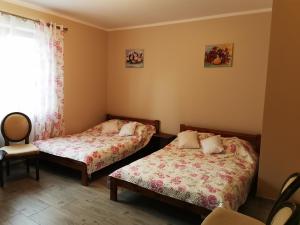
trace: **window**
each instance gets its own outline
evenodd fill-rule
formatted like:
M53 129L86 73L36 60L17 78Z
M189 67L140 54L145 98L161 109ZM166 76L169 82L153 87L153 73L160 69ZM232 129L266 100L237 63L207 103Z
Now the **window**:
M0 90L1 90L0 101L2 106L0 110L0 117L2 118L7 114L14 111L21 111L27 114L32 114L35 107L34 106L35 99L37 93L36 88L38 77L42 70L39 61L37 49L38 44L34 37L34 27L32 27L26 31L18 30L18 27L9 27L1 25L0 46L0 85L1 83Z

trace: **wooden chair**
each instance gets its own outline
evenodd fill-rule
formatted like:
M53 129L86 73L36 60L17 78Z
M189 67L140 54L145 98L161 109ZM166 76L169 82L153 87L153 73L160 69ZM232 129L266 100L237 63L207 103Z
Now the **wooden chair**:
M273 206L267 219L266 225L298 225L299 221L299 216L296 215L298 210L295 204L285 202L300 188L300 173L293 173L287 178L283 184L278 197ZM261 225L265 224L260 221L229 209L219 208L214 209L212 213L208 215L201 225L216 225L220 224L225 225L233 225L231 224L240 225Z
M272 208L268 218L267 219L267 224L271 224L270 223L272 219L272 215L276 210L277 206L283 202L288 201L293 194L299 189L300 185L300 173L293 173L285 180L280 190L280 191L279 195Z
M28 116L22 113L18 112L14 112L9 114L2 120L1 127L1 132L3 136L5 142L5 146L0 149L2 151L6 153L3 157L6 164L6 172L8 177L10 173L10 160L24 159L26 160L27 168L27 173L29 173L30 160L32 159L35 161L36 173L36 180L39 180L39 149L34 145L29 143L29 137L32 127L31 122ZM10 142L20 142L25 140L25 144L16 144L10 145ZM1 173L0 177L1 181L1 186L3 187L3 172L1 167ZM2 165L2 159L1 162Z
M276 209L270 215L271 221L265 224L262 222L253 218L237 212L235 211L219 207L215 209L212 213L208 215L201 225L298 225L299 221L297 214L298 210L296 204L292 203L282 202L277 205Z

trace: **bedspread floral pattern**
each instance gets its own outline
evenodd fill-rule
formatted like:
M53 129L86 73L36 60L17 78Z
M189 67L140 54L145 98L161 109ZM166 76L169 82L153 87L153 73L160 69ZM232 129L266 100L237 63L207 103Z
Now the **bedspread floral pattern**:
M199 149L179 149L176 147L178 142L176 139L164 148L146 157L136 161L112 173L110 176L136 184L139 186L152 190L161 194L194 204L211 210L219 206L236 210L245 202L256 170L257 158L256 154L248 142L235 138L222 138L225 149L223 153L218 154L206 155Z
M101 133L101 125L98 125L84 132L63 137L53 138L46 140L41 140L33 143L42 151L50 154L83 162L87 165L87 172L90 174L101 169L134 153L147 145L155 131L154 126L148 125L138 124L135 135L134 136L120 137L118 133L112 134L105 134Z

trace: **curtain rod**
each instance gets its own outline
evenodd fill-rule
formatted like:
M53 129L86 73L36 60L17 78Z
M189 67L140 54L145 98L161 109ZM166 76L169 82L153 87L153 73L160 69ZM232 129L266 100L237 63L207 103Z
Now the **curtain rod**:
M38 20L26 17L25 17L11 13L4 11L0 10L0 12L7 15L11 15L25 20L29 20L37 23L40 23L40 21ZM65 27L63 29L64 32L68 31L68 29L69 28ZM56 29L60 29L60 26L56 26ZM52 25L50 23L46 23L47 25L48 26Z

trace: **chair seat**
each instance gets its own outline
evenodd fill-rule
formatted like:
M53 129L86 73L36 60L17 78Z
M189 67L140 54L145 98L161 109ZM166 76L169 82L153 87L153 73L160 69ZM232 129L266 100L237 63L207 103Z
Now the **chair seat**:
M201 225L266 225L260 221L232 210L227 209L219 207L218 207L209 214L202 223Z
M14 144L16 145L5 146L0 149L1 150L5 151L8 154L4 157L6 158L23 157L28 156L32 156L37 155L39 154L39 150L35 145L31 144Z

